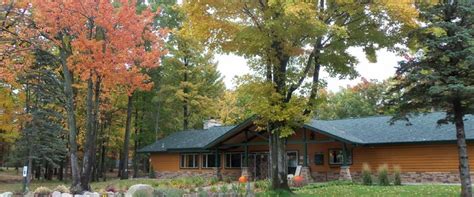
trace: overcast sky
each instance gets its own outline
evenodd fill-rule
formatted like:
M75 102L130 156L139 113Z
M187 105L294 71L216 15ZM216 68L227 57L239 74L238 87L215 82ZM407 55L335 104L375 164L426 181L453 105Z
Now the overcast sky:
M377 56L378 60L377 63L370 63L366 60L364 52L359 48L352 48L349 52L358 58L359 62L356 68L360 75L361 76L353 80L333 78L329 77L328 73L324 72L321 74L321 78L327 80L327 88L331 91L335 92L339 91L340 87L345 87L348 85L354 85L361 81L360 77L364 77L367 79L376 79L381 81L395 74L395 67L402 58L392 53L385 50L381 50L377 52ZM234 77L249 73L250 71L245 59L242 57L234 55L217 55L216 59L218 62L218 69L223 75L225 84L228 89L232 89L236 86L233 82Z

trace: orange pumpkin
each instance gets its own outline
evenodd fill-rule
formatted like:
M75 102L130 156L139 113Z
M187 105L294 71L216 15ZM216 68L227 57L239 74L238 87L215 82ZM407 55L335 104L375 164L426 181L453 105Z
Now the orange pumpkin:
M299 176L295 176L294 179L295 183L302 183L303 181L303 177Z
M243 176L239 177L239 182L242 183L246 183L247 181L247 177L246 176Z

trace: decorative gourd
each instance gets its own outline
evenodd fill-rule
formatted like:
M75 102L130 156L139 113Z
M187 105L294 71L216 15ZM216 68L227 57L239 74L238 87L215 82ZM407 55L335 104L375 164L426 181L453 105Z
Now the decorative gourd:
M247 177L246 176L243 176L239 177L239 182L242 183L246 183L247 181Z
M298 183L302 183L304 179L302 178L304 177L299 176L295 176L294 179L295 183L300 184Z

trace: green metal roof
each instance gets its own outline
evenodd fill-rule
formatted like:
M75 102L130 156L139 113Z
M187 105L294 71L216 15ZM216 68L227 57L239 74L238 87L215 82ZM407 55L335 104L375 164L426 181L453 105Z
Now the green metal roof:
M377 116L361 118L357 118L334 120L313 120L305 126L307 127L322 131L326 133L356 144L379 144L402 143L442 142L449 141L456 141L455 125L451 124L446 124L438 125L437 121L445 117L445 112L434 112L428 114L410 117L409 122L403 121L397 121L392 124L389 122L392 116ZM467 115L464 117L465 123L466 140L474 140L474 115Z
M364 145L383 144L439 142L456 141L455 125L451 124L438 125L437 121L445 117L445 113L441 112L435 112L424 115L414 116L410 118L410 122L402 121L397 121L393 124L390 123L391 116L376 116L361 118L355 118L335 120L318 120L314 119L303 127L319 132L344 142ZM189 150L190 151L204 151L226 139L248 125L254 118L250 118L236 126L226 126L212 127L207 129L183 131L174 133L138 151L140 152L156 152L179 151ZM466 139L470 140L474 140L474 115L467 115L464 117L465 123Z
M158 140L154 143L139 150L139 152L145 153L148 152L165 152L167 151L193 149L197 150L201 149L219 137L231 130L235 126L217 126L206 129L196 130L190 130L172 133L172 134L162 139Z

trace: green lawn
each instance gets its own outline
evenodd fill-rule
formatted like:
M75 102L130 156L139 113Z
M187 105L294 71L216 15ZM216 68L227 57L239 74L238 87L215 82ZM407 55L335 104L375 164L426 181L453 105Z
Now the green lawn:
M460 196L460 186L454 185L437 185L433 184L419 185L386 186L367 186L358 184L354 184L340 183L334 182L332 183L319 183L311 184L301 188L295 189L294 192L298 196L381 196L385 197L390 196L444 196Z

